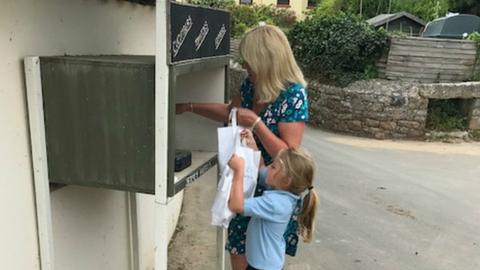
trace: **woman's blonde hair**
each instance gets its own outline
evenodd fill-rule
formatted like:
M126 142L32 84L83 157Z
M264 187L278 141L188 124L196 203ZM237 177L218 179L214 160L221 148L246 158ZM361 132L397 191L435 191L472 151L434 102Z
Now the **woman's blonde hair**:
M255 97L258 102L263 103L273 102L278 96L281 90L285 88L290 83L299 83L306 87L307 85L302 72L296 62L286 36L278 27L270 25L263 25L255 28L246 33L240 43L239 48L240 57L247 63L256 77L255 86Z
M281 169L284 175L291 181L288 190L293 193L299 195L307 190L307 193L303 199L303 203L298 220L300 228L300 234L305 242L309 242L312 240L314 227L314 222L316 213L316 209L318 201L318 197L316 193L313 189L313 184L315 164L311 156L302 148L295 148L293 149L284 149L280 151L276 158L281 165Z

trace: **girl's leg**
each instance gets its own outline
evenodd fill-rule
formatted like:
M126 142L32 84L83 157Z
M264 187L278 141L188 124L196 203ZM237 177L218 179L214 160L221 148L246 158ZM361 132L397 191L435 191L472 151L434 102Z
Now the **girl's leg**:
M231 266L232 270L244 270L246 269L248 265L245 255L241 255L231 254L230 255Z

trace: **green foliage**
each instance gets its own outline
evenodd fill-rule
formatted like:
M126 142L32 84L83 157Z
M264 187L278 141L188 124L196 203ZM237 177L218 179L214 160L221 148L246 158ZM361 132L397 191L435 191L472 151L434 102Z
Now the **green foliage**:
M318 9L324 14L333 14L341 11L350 14L360 15L360 1L362 4L362 17L366 18L370 18L380 14L397 13L395 12L406 11L415 15L427 21L443 16L444 16L449 9L449 0L399 0L395 1L385 0L322 0L318 6ZM390 2L391 6L389 7Z
M445 100L430 100L428 108L428 114L426 126L428 130L444 131L467 130L468 128L467 117L464 116L461 105L459 100L451 99Z
M467 39L472 41L477 42L477 56L475 66L480 66L480 33L478 32L472 32L467 38ZM466 81L480 81L480 71L474 71L472 75L467 78Z
M237 5L235 1L231 0L189 0L188 2L192 4L207 6L229 10L232 14L231 23L231 33L232 37L239 37L249 29L255 27L261 22L278 26L285 29L291 28L296 21L295 12L289 9L276 8L274 5Z
M480 72L477 72L468 77L465 81L469 82L472 81L476 81L474 82L480 81Z
M236 2L233 0L225 0L221 1L217 0L188 0L185 2L196 5L205 6L223 9L229 9L229 7L235 5Z
M374 29L358 17L341 13L333 15L323 15L321 11L317 10L317 12L310 13L305 20L298 23L289 31L288 35L292 48L297 60L302 67L307 76L318 79L328 83L344 86L355 80L365 78L370 78L376 74L375 63L380 57L386 48L388 48L388 37L385 31Z
M469 40L477 42L480 42L480 33L478 32L474 32L470 34L467 38Z
M378 70L375 64L370 64L366 66L363 74L362 79L368 80L371 79L378 78Z
M476 0L449 0L449 9L453 12L465 13L470 14L474 14L480 16L480 1Z

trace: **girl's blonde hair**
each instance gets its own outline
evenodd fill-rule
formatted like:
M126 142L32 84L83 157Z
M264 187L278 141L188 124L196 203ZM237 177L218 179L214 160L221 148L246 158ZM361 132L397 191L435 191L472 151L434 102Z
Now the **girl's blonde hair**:
M318 197L316 193L313 189L313 184L315 165L311 156L302 148L296 148L294 149L284 149L279 152L277 159L281 165L281 169L285 176L291 181L288 191L298 195L307 190L307 193L304 198L302 208L300 212L298 220L300 228L300 234L305 242L309 242L312 240L314 227L314 222L316 213L316 209L318 201Z
M296 62L286 36L278 27L270 25L263 25L255 28L246 33L239 45L239 53L242 60L246 62L256 77L255 86L255 97L258 102L263 103L273 102L278 96L281 90L288 86L289 83L299 83L306 87L307 85L302 72Z

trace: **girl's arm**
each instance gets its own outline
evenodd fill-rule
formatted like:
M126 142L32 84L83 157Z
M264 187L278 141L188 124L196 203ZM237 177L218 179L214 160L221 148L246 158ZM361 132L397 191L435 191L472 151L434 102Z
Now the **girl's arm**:
M231 167L234 173L228 206L231 211L237 213L243 213L244 209L244 198L243 189L244 167L244 160L240 157L234 154L229 162L229 166Z
M186 112L192 112L215 121L224 122L222 123L227 123L229 119L228 119L230 111L232 107L238 107L241 105L241 101L240 97L233 97L231 104L213 103L180 103L176 105L176 113L179 114Z

